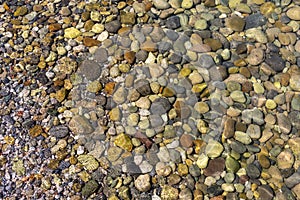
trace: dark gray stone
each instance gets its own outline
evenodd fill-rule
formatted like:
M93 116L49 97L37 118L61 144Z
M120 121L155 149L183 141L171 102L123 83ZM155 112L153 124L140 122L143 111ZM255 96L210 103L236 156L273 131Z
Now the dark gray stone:
M169 99L163 98L159 98L155 100L154 101L151 105L150 110L152 114L156 114L161 115L166 113L171 109L171 105L169 101L167 100Z
M52 136L59 138L63 138L67 136L69 134L69 130L68 127L67 127L63 125L59 125L54 127L53 127L49 130L49 134Z
M151 90L149 81L144 79L143 79L136 81L134 85L136 90L142 95L145 96L151 94Z
M267 54L266 57L265 61L271 68L277 72L281 72L285 67L285 61L276 53L270 53L272 54Z
M176 29L180 27L180 18L177 16L172 16L168 18L166 22L166 27L170 29Z
M201 67L205 68L209 68L215 65L215 63L213 59L210 55L204 54L200 56L198 60L198 63L197 64Z
M259 200L272 200L274 196L274 191L272 189L269 185L262 185L260 186L259 186L257 190L260 195L258 199Z
M105 28L108 32L113 33L115 33L120 29L121 25L120 21L116 20L109 22L105 24Z
M252 164L249 164L246 168L247 175L252 179L256 179L260 177L260 173L261 173L259 169L256 165Z
M246 18L246 24L245 28L246 30L251 28L255 28L259 26L262 26L266 24L267 20L263 15L259 13L255 13L255 14L250 15L247 17Z
M80 74L83 74L87 79L92 81L100 77L101 73L101 67L97 62L90 60L84 60L81 64L78 70L79 75Z

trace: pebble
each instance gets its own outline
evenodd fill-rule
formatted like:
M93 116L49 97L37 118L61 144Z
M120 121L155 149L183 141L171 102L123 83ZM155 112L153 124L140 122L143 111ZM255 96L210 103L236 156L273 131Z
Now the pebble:
M279 169L287 169L292 167L294 163L294 157L291 151L285 150L286 151L282 151L277 157L277 164Z
M154 5L157 9L166 9L170 7L170 3L169 5L168 1L164 0L154 0L152 1Z
M73 27L65 29L64 37L69 39L73 39L81 35L81 32L77 29Z
M218 158L210 160L207 167L203 170L203 174L206 176L220 176L223 171L224 171L225 167L225 160L222 158Z
M264 57L264 51L261 49L253 49L250 53L250 54L247 58L248 63L252 65L258 65L263 61Z
M83 186L82 191L82 195L85 197L87 197L94 193L98 188L99 187L98 183L94 180L91 180L89 181Z
M251 137L246 133L245 133L241 131L235 131L235 135L234 136L236 140L244 144L250 144L252 141Z
M282 113L278 113L277 116L277 120L279 128L282 133L286 134L290 133L292 126L290 121L289 118Z
M296 91L300 91L300 80L299 82L300 75L296 74L292 74L290 80L290 87L294 90Z
M286 12L288 13L286 13L289 18L293 20L300 20L300 7L298 6L296 6L291 8Z
M246 31L248 29L256 28L260 26L262 26L266 24L267 20L262 14L258 13L253 13L255 14L252 14L245 18L246 23L245 27Z
M248 164L250 165L247 165L246 169L247 175L250 177L248 178L255 179L256 179L260 177L261 173L259 169L256 165L252 164Z
M157 99L153 101L151 105L150 110L152 114L156 114L161 115L168 112L171 108L170 102L165 98L157 98Z
M266 56L265 62L271 67L271 68L277 72L281 72L285 67L285 63L283 59L276 53L272 53L267 55Z
M246 99L243 92L239 91L234 91L230 93L230 98L231 96L232 100L237 102L242 103L246 102Z
M101 66L97 63L94 61L90 60L86 60L82 62L78 70L79 74L83 74L88 80L93 81L100 77L101 71Z
M116 20L109 22L104 25L105 29L106 30L110 33L117 33L117 31L121 28L121 24L120 21Z
M178 199L179 192L178 189L167 185L166 185L162 187L161 196L162 199L174 200Z
M210 158L215 158L220 156L224 149L224 147L219 142L212 140L210 140L207 145L205 149L205 151L206 155Z
M240 32L244 30L245 22L245 20L235 15L231 16L233 17L227 18L225 19L225 23L226 27L227 27L233 30L234 31Z
M139 175L135 181L134 184L137 189L142 192L146 192L150 190L151 189L150 176L149 174L144 174L146 175Z
M181 4L181 7L185 9L189 9L192 8L193 4L193 0L183 0Z
M132 150L133 146L131 140L129 136L123 133L121 134L120 134L116 137L114 142L115 144L116 145L125 150L130 152Z
M68 127L67 127L63 125L60 125L52 127L49 131L49 135L59 138L63 138L67 136L69 133Z
M76 135L86 135L91 133L95 130L94 129L90 123L88 119L83 116L79 115L76 115L70 120L69 125L69 129Z
M226 159L225 163L226 169L228 172L235 173L240 169L240 165L239 162L230 156L229 155Z

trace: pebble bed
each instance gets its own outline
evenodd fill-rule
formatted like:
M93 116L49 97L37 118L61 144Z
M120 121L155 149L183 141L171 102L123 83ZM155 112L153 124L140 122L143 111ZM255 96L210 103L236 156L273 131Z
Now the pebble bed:
M0 3L0 199L52 199L165 200L183 199L188 200L298 200L300 196L300 0L123 0L42 0L26 1L10 0Z

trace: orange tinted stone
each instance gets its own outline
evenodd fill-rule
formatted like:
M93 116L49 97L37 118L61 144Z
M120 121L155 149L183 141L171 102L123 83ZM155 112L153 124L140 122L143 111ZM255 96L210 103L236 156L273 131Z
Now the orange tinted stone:
M95 39L87 37L86 36L83 40L84 45L88 47L94 46L98 46L101 42Z

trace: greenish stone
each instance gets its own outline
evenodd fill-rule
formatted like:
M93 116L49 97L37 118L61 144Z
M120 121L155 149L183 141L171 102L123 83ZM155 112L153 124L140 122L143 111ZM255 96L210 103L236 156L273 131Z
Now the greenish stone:
M96 170L99 166L99 164L97 160L91 155L79 155L78 157L78 161L88 170Z
M207 156L211 158L215 158L220 156L224 149L224 148L221 143L218 142L214 140L210 140L207 145L205 149L205 152Z
M14 171L20 176L25 174L25 168L22 160L17 160L13 162L12 170Z
M235 101L241 103L245 103L246 101L246 99L243 92L241 91L236 91L238 90L231 92L230 96L234 102Z
M292 100L291 103L292 109L300 111L300 95L298 94L299 95L295 95Z
M241 85L237 82L233 81L229 81L226 85L227 86L227 90L231 92L236 91L236 90L239 91L241 90Z
M94 180L90 180L90 181L86 183L82 189L82 195L86 197L88 197L94 193L98 188L99 187L98 183Z
M228 172L235 173L240 169L240 165L239 162L230 156L229 156L226 158L225 165Z
M235 134L235 136L234 136L236 140L244 144L250 144L252 141L251 137L246 133L245 133L241 131L236 131Z

